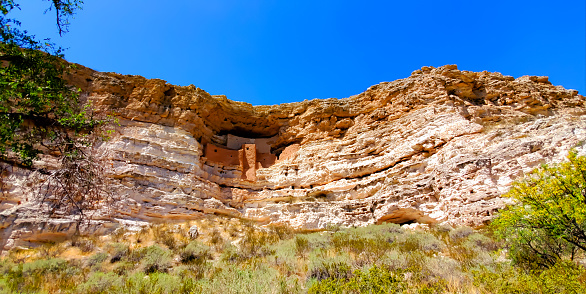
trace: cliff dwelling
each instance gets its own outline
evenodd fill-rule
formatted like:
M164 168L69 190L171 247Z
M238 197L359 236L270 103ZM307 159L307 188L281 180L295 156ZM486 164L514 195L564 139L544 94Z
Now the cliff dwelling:
M205 144L204 152L204 156L208 162L219 164L229 167L239 167L241 174L240 179L254 182L256 179L256 171L261 168L267 168L278 162L294 156L299 148L299 144L294 144L287 147L277 156L271 152L271 145L276 141L277 136L269 138L246 138L237 136L230 134L226 134L226 146L221 146L210 143Z

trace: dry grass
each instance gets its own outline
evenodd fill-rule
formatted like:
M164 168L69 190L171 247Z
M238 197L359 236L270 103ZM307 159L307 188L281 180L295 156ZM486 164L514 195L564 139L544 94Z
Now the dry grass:
M12 250L0 267L0 293L24 292L99 293L253 293L310 293L363 293L348 289L376 289L393 286L405 293L499 293L516 292L552 293L538 289L550 287L555 290L584 286L586 271L582 268L562 267L546 274L527 273L510 265L501 249L502 244L494 241L488 233L468 228L445 228L406 230L397 225L389 224L347 229L332 226L332 231L309 233L296 232L285 227L260 227L250 222L237 219L211 217L182 223L156 224L138 231L118 230L112 235L99 238L88 238L31 249ZM199 235L196 240L190 240L187 232L192 225L198 225ZM499 286L495 283L509 283L509 288ZM88 248L92 248L91 252L83 252ZM575 293L585 292L577 289Z

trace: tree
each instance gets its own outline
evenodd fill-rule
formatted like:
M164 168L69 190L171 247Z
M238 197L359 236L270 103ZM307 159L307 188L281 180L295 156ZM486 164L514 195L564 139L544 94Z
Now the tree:
M0 59L0 154L3 160L31 167L32 162L43 149L66 149L73 140L72 136L82 132L89 132L100 122L87 117L85 112L78 106L78 92L63 79L63 75L71 66L62 59L62 49L46 40L41 41L19 29L21 24L18 20L7 18L8 13L20 7L12 0L0 0ZM60 34L67 30L67 19L78 8L81 1L58 1L54 0L50 8L57 12L57 23Z
M77 232L82 222L89 219L88 211L96 208L111 199L111 194L107 188L104 168L92 149L93 144L100 135L98 130L106 121L94 118L90 108L79 104L79 90L68 83L63 76L74 66L63 60L63 50L47 40L39 40L18 28L22 25L18 20L7 18L8 14L20 6L13 0L0 0L0 160L11 164L39 171L43 176L39 190L41 201L52 215L58 212L77 215ZM55 11L59 34L67 32L68 20L84 1L76 0L51 0L48 11ZM59 169L51 171L35 168L34 161L42 153L48 153L61 157Z
M528 177L513 184L512 188L505 196L513 199L515 203L503 210L491 224L495 232L510 243L510 255L514 262L532 268L546 268L552 266L561 260L574 260L578 255L586 253L586 157L580 157L574 152L570 152L567 162L551 166L545 165L531 173Z

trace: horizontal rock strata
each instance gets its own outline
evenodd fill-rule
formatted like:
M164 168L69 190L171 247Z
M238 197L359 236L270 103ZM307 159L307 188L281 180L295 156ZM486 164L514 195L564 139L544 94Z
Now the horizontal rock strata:
M269 106L257 106L229 100L224 96L214 96L194 86L181 87L140 77L97 72L81 67L69 79L83 90L83 97L92 103L98 113L115 115L119 122L111 139L96 147L96 152L105 156L110 167L108 175L115 181L111 189L122 198L111 211L98 212L88 231L96 233L106 232L120 225L163 220L189 220L209 213L256 220L264 224L277 223L308 229L320 229L332 224L355 226L391 221L401 223L418 222L427 223L444 222L475 225L485 224L506 201L500 196L508 190L512 182L541 164L562 161L572 147L585 154L586 126L586 99L575 91L552 85L546 77L525 76L516 79L497 73L460 71L454 64L437 68L425 67L412 73L409 78L375 85L358 95L342 99L315 100ZM3 196L0 206L0 236L5 248L72 234L73 218L66 215L50 219L43 217L35 203L33 187L27 186L29 171L5 165ZM50 165L55 159L47 155L37 165Z

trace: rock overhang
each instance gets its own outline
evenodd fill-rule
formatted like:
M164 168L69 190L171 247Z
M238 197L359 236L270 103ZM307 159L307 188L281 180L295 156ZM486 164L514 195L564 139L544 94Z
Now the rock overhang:
M516 79L498 73L461 71L451 65L437 68L425 67L405 79L373 85L363 93L344 99L315 100L268 106L257 106L228 100L225 96L214 96L194 86L177 87L160 80L149 80L141 77L95 72L82 67L72 74L74 81L82 81L83 96L93 104L97 112L115 115L121 122L112 139L98 147L108 155L113 167L110 175L116 182L112 189L123 198L111 216L102 215L113 223L118 219L154 221L158 219L193 219L209 213L260 220L266 223L280 223L308 229L323 228L329 224L362 225L391 220L430 222L430 219L464 224L480 224L489 220L504 203L500 196L513 181L541 163L561 161L568 150L586 138L586 99L575 91L553 86L544 77L524 77ZM5 201L1 204L20 209L4 217L26 220L35 209L24 200L31 198L30 191L21 188L28 171L18 171L11 176L14 184L6 187L11 203ZM1 229L6 238L15 240L25 235L26 228L9 224ZM227 149L223 156L211 158L208 148L214 146ZM239 146L231 144L235 138L244 138ZM247 146L256 150L247 155L243 147Z

